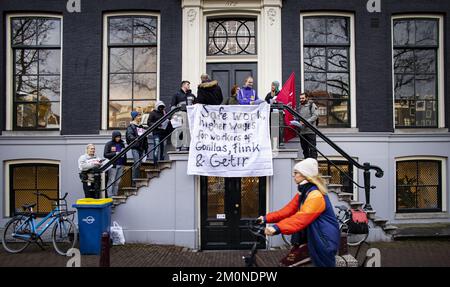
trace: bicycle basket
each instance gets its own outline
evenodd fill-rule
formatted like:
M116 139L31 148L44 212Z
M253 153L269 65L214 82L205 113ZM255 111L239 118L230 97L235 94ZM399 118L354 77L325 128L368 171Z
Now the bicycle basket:
M350 214L351 212L351 217L347 223L348 229L348 233L355 234L367 234L369 230L367 213L360 209L351 209Z

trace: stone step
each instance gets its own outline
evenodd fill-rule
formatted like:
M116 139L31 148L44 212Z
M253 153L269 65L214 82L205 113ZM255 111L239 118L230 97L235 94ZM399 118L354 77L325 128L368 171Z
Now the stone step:
M364 211L367 213L369 219L374 220L376 218L375 213L376 215L376 210L368 210Z
M387 225L382 228L385 232L387 234L392 235L396 234L398 227L397 227L393 225Z
M342 189L343 185L339 184L329 184L328 183L327 188L329 192L333 192L337 194L338 194L342 193Z
M150 179L154 178L159 177L161 170L159 169L152 168L154 169L145 169L145 171L147 174L147 178Z
M340 201L345 201L349 203L353 200L353 193L346 193L342 192L338 194L338 197Z
M321 177L325 182L328 186L330 184L331 176L327 175L321 175Z
M425 238L450 238L450 223L425 223L427 224L421 223L423 224L401 224L395 225L399 228L394 236L394 240L410 239Z
M351 208L356 209L362 208L362 207L364 204L364 202L355 201L351 201L350 204Z
M137 192L138 188L136 187L124 187L120 189L119 193L124 196L132 196L137 195Z
M136 188L138 188L144 186L148 186L149 179L147 178L135 178L137 179L133 179L134 184L135 182Z
M126 196L112 196L113 201L113 205L118 205L126 202L126 201L128 197Z
M382 227L382 228L386 226L386 224L388 221L389 220L379 217L375 217L375 219L373 219L373 222L378 226Z

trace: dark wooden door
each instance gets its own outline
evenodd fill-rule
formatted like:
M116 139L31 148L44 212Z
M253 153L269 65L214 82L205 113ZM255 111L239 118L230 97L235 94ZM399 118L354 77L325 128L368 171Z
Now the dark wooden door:
M266 211L266 177L225 178L221 177L201 177L201 239L202 249L250 249L255 241L255 236L248 231L248 221L256 218L260 215L264 215ZM259 240L259 248L264 248L265 244L264 240Z
M240 87L244 85L244 80L249 76L253 77L254 81L253 88L257 91L257 63L211 63L207 65L207 72L213 80L218 80L220 86L222 90L224 101L229 97L232 86L236 84ZM257 95L261 98L259 94Z

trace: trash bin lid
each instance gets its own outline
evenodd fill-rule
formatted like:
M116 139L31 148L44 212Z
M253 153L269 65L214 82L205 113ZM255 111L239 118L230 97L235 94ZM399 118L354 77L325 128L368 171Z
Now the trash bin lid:
M103 205L108 204L113 202L112 198L95 199L93 198L83 198L78 200L77 199L76 205Z

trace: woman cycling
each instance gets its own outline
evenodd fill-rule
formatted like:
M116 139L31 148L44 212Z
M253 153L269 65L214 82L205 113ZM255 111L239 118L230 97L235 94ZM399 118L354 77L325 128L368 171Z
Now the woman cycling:
M318 176L318 161L312 158L308 158L294 165L293 177L298 187L298 192L294 198L285 207L278 211L260 217L259 221L263 223L277 223L272 226L265 229L265 233L270 236L280 234L293 234L292 239L293 247L288 255L280 261L280 265L285 266L296 266L309 262L311 259L314 265L320 267L335 267L335 257L339 247L340 235L338 223L330 201L327 195L327 191L322 179Z

